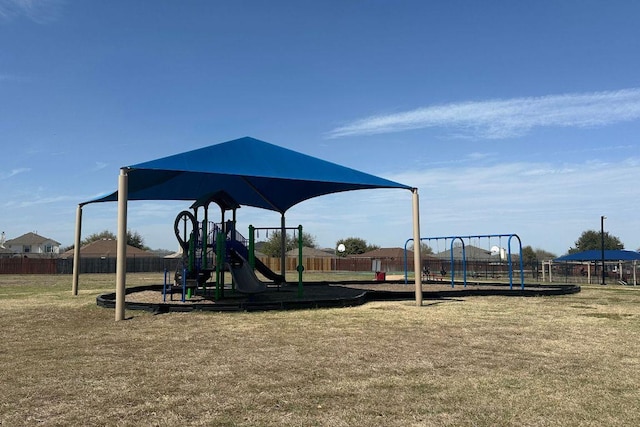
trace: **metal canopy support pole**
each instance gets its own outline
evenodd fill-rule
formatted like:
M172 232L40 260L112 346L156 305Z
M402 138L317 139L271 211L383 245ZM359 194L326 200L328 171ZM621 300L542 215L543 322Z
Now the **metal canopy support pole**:
M74 248L73 267L72 290L72 294L76 297L78 294L79 273L80 257L80 247L81 235L82 213L82 206L80 203L77 208L76 215L76 222L75 233Z
M421 269L421 248L419 216L419 197L417 188L412 188L413 220L413 230L414 252L414 268L415 290L415 298L417 306L422 306L423 296L422 292Z
M122 168L120 172L118 184L118 213L117 236L116 282L116 296L115 319L117 321L124 320L125 308L126 269L127 227L127 213L128 191L128 177L126 169Z

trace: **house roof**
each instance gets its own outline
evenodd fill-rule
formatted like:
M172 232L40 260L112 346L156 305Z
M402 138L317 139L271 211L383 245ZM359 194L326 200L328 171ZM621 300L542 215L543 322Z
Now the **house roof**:
M50 242L55 245L60 245L60 243L54 240L37 234L33 232L29 232L16 238L5 241L5 245L38 245Z
M557 262L570 261L598 261L602 259L602 250L589 250L559 257L553 260ZM639 252L624 250L604 250L604 257L605 261L625 261L640 260L640 254Z
M80 255L83 257L108 257L115 258L117 253L117 241L114 239L103 239L101 240L97 240L85 245L80 248ZM127 245L127 257L157 257L157 255L130 245ZM68 257L74 257L74 250L72 249L61 255Z
M382 259L387 259L392 258L403 259L405 255L405 249L397 247L395 248L380 248L360 254L354 256L361 257L373 258ZM406 252L408 258L413 258L414 252L408 249Z
M500 259L499 254L494 254L489 250L471 245L465 245L465 254L466 260L474 260L485 261L498 260ZM451 249L443 251L433 255L436 257L442 259L451 259ZM453 249L453 253L454 259L462 259L462 246L455 246Z
M128 200L170 200L197 201L224 192L225 199L243 206L250 206L284 213L293 206L305 200L322 195L352 190L382 188L412 189L412 187L329 162L249 137L234 140L154 160L125 167L128 178ZM117 200L117 191L103 197L85 202L84 204Z

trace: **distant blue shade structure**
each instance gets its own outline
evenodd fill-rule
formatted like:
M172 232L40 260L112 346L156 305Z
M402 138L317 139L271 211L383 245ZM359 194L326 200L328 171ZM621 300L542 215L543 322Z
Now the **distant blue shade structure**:
M559 257L559 258L554 259L554 262L585 261L598 261L602 260L602 250L589 250ZM640 260L640 254L639 252L624 250L604 250L604 261L627 261Z

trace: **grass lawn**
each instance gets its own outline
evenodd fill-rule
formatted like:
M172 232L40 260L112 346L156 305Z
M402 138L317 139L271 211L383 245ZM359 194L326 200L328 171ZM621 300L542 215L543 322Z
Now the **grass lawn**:
M42 425L173 426L179 425L238 426L497 426L640 426L640 288L615 286L584 286L581 293L557 297L473 297L435 301L416 307L414 301L370 303L359 307L280 312L228 313L191 312L157 315L127 310L128 321L115 322L113 310L96 307L96 295L114 289L115 276L86 274L80 278L80 296L71 296L71 276L0 276L0 426ZM128 285L162 283L162 274L128 274Z

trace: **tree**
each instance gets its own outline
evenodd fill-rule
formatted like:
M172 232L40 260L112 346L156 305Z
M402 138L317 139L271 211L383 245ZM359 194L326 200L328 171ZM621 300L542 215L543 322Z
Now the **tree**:
M532 265L537 262L553 259L557 257L556 255L548 251L542 249L536 248L534 249L529 245L522 248L522 259L524 265Z
M521 252L522 261L525 266L531 266L537 264L537 260L538 260L536 253L533 248L529 245L522 248L522 254Z
M144 240L143 238L138 232L129 230L127 232L127 244L134 247L144 250L148 250L149 248L144 245Z
M98 233L94 233L90 235L81 241L79 245L84 246L91 243L95 241L104 240L116 240L117 236L112 232L108 230L104 230Z
M104 230L98 233L94 233L90 235L86 238L81 241L80 246L84 246L95 241L102 240L116 240L117 236L112 232L108 230ZM149 250L149 248L144 245L144 239L138 232L129 230L127 232L127 244L134 247L144 250ZM74 245L72 245L64 250L70 250L74 248Z
M574 244L575 246L569 249L568 253L570 254L590 250L600 250L602 247L602 236L600 231L592 230L588 230L583 232L578 240ZM624 246L618 237L610 235L608 232L604 232L604 250L619 250L624 248Z
M549 260L557 258L557 255L551 252L542 249L536 248L535 251L536 256L538 260Z
M421 241L420 246L421 256L428 255L433 255L433 251L432 247L427 244ZM414 246L413 242L406 248L413 251L414 250Z
M278 230L270 234L270 236L267 241L265 241L261 247L261 252L270 257L281 257L281 232ZM298 247L298 238L285 233L285 252L289 251ZM315 237L307 233L303 232L302 235L302 246L314 248L317 246L315 239Z
M373 250L380 248L376 245L368 245L365 239L353 237L350 237L345 239L341 239L336 242L336 248L342 244L345 248L344 252L335 252L340 256L355 255L364 253Z

